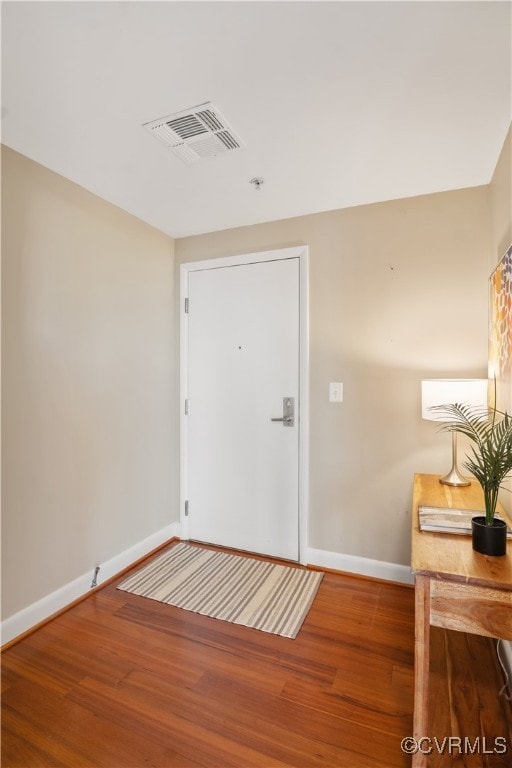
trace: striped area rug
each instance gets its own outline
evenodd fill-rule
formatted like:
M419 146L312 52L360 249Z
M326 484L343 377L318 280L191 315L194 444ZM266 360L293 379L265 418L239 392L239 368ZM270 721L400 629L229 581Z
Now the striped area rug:
M322 578L322 573L277 564L223 552L214 551L183 543L179 543L122 582L119 589L208 616L290 638L295 638L310 608Z

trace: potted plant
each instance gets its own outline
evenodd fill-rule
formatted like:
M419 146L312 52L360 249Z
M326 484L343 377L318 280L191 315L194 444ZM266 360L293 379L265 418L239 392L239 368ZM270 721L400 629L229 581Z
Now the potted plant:
M512 472L512 417L493 408L477 408L461 404L451 404L443 406L436 406L431 410L438 410L450 416L452 420L441 427L443 431L457 432L466 436L472 442L471 451L463 465L478 481L483 490L485 507L485 516L475 516L472 520L472 533L473 549L483 554L499 556L506 554L507 524L495 516L499 490L503 487L504 481Z

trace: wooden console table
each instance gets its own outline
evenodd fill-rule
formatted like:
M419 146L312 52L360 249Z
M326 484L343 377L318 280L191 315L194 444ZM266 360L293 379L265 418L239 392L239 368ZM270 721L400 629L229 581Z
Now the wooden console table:
M418 510L419 505L484 510L483 496L479 484L474 480L470 486L457 488L441 484L438 475L415 474L412 516L412 570L415 576L415 670L413 735L416 741L428 736L428 705L430 625L490 637L512 640L512 540L508 540L506 557L488 557L472 551L471 536L419 531ZM425 768L427 756L420 751L413 756L412 768ZM500 508L499 513L507 519L505 512Z

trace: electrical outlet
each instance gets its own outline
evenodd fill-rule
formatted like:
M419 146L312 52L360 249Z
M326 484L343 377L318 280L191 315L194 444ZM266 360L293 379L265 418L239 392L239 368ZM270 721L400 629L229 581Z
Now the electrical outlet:
M329 385L329 402L343 402L343 383L339 382L331 382Z

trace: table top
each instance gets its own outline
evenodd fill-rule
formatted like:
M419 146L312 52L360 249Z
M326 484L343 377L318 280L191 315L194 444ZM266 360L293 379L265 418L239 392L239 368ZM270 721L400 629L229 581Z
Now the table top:
M420 505L454 508L484 510L483 493L478 481L472 481L471 486L461 487L448 486L439 482L441 475L415 474L412 517L412 550L411 567L413 572L466 583L479 584L512 591L512 539L507 540L507 555L502 557L491 557L477 553L472 548L471 535L439 533L419 530L418 509ZM500 515L512 526L512 521L500 505L498 510Z

